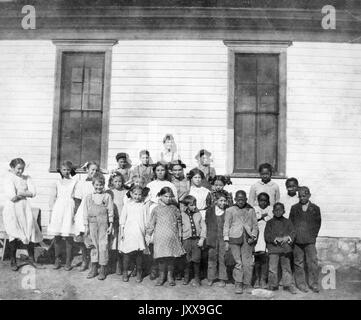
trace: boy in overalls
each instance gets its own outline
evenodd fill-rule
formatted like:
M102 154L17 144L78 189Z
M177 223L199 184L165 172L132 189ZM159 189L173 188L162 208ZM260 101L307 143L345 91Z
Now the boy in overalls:
M108 236L113 232L113 201L110 194L104 192L105 180L104 176L100 173L94 175L92 183L94 188L94 192L86 197L84 209L84 216L85 232L87 245L91 250L91 269L87 277L88 278L93 278L97 276L99 280L104 280L106 277L106 268L109 259L108 248ZM99 276L98 274L98 263L100 266Z

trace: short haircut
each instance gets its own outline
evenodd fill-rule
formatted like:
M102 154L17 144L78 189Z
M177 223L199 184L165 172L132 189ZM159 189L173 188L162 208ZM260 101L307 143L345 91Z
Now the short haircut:
M284 204L280 202L276 202L273 207L274 209L276 206L280 206L284 209L282 210L285 210L285 208Z
M247 193L243 190L239 190L235 193L235 197L239 197L237 196L240 195L240 194L246 197L247 197Z
M272 175L273 171L273 168L271 164L267 163L263 163L259 165L258 171L260 174L262 170L265 169L269 170Z
M191 195L187 195L187 197L186 195L182 201L183 204L187 207L192 204L196 204L196 202L197 202L195 197Z
M158 197L163 195L167 193L170 193L174 198L174 194L171 188L169 187L163 187L159 192L157 195Z
M87 162L86 167L88 169L89 169L91 165L95 165L99 171L100 166L99 166L98 162L92 160L92 161Z
M194 176L198 174L200 175L202 179L205 179L205 175L204 175L203 171L197 168L195 168L191 170L190 171L187 176L188 176L188 179L191 180Z
M14 158L16 159L12 159L9 164L9 165L11 168L15 168L18 164L20 164L24 166L25 166L25 161L21 158Z
M104 185L105 185L105 178L103 174L99 173L95 173L92 179L92 184L95 185L93 184L97 181Z
M265 193L266 192L261 192L263 193L258 194L257 199L259 202L261 197L266 197L269 204L270 200L269 194Z
M304 191L306 194L310 195L311 193L310 194L310 189L306 186L301 186L298 188L298 192Z
M149 158L150 154L148 150L141 150L139 153L139 157L141 157L143 155L147 155Z
M294 182L295 182L298 187L299 183L298 181L295 177L291 177L287 179L285 183L286 187L288 183L293 181Z

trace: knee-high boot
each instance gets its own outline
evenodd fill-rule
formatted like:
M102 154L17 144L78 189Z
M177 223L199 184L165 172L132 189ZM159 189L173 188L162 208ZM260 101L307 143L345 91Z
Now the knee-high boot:
M72 257L73 239L71 237L67 237L66 240L66 264L64 268L66 271L70 271L72 268L71 264L72 262Z
M156 286L160 286L163 285L166 279L166 265L167 265L165 260L163 259L158 259L160 260L158 264L159 268L159 276L156 283Z
M13 271L17 271L18 269L17 263L16 260L16 253L18 245L18 243L17 239L15 239L9 242L10 254L10 264L11 268Z

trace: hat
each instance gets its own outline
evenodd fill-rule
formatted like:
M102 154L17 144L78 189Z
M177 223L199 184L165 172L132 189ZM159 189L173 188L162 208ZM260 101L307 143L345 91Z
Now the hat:
M129 165L131 162L129 158L129 155L127 153L121 152L122 153L117 153L116 157L116 161L119 161L119 159L124 158Z
M187 167L186 166L181 160L175 160L169 163L169 169L172 170L174 166L178 165L182 167L183 169Z
M196 160L199 160L201 156L202 157L204 155L208 156L209 157L213 154L205 149L201 149L197 154L195 157Z

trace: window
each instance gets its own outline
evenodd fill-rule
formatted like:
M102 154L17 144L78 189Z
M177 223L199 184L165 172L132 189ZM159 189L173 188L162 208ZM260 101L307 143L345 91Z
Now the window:
M53 131L51 162L50 170L55 171L63 160L70 160L78 168L87 161L92 160L98 161L102 167L106 167L108 132L108 124L110 85L111 47L114 41L109 44L100 41L93 43L85 41L80 43L57 41L53 41L57 46L57 67L54 108Z
M229 90L228 135L228 152L227 169L235 175L250 177L257 175L259 163L269 162L275 169L275 175L285 176L286 138L286 49L290 43L275 43L234 41L225 43L229 48Z

